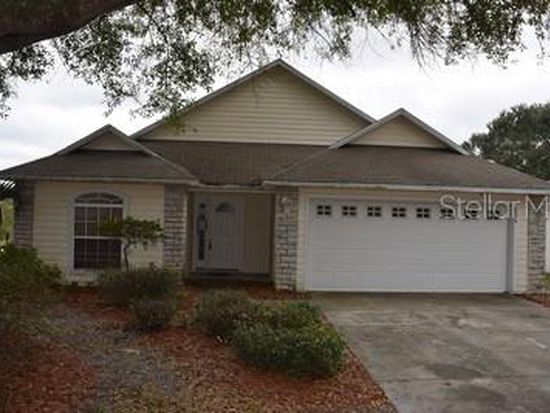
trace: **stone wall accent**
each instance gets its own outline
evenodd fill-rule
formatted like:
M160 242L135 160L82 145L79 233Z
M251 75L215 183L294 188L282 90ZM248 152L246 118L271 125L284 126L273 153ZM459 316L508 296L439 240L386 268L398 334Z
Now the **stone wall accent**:
M531 201L528 205L528 272L528 290L532 291L538 288L545 271L546 229L546 204L542 196L535 197L531 196Z
M298 190L293 188L280 189L275 195L274 216L273 268L273 277L276 289L296 289L297 275L298 222L299 212L299 201Z
M18 196L15 202L14 225L13 243L19 246L32 246L33 244L34 207L35 193L35 185L34 181L17 181L16 185Z
M186 187L179 185L165 185L164 192L164 217L163 228L164 232L163 249L163 263L164 267L175 270L182 271L187 270L187 246L188 242L187 238L188 210L188 193Z

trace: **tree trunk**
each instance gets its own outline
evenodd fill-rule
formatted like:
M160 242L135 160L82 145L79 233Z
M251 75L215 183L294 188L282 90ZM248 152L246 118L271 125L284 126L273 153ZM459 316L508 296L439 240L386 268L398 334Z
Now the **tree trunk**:
M54 38L74 31L86 25L97 18L137 2L137 0L19 0L0 2L0 55L17 50L42 40Z
M125 244L123 248L123 255L125 270L128 271L129 271L129 260L128 256L129 254L130 244Z

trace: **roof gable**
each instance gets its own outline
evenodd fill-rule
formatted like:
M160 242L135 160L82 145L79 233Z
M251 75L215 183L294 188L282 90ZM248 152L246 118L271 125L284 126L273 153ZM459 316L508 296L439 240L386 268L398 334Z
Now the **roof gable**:
M66 155L77 150L117 150L138 151L142 151L142 149L138 143L132 140L120 130L109 124L107 124L70 145L57 152L58 155Z
M376 123L350 135L334 143L331 148L338 148L350 144L361 145L392 146L420 148L450 149L464 155L470 154L460 146L406 110L402 108L391 113Z
M277 60L199 100L193 105L181 112L181 125L160 121L134 134L137 139L148 139L241 142L296 144L329 144L339 138L371 124L375 120L343 100L281 60Z
M180 173L187 179L191 181L195 180L194 176L183 166L172 162L128 136L112 125L108 124L59 151L52 156L56 157L69 156L74 153L79 152L104 151L108 152L112 151L121 152L140 153L145 156L153 158L165 166Z

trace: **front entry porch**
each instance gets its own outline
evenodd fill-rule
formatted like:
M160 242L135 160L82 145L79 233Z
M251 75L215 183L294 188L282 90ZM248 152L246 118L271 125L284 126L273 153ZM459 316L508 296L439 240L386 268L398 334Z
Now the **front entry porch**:
M197 191L192 193L189 201L190 215L191 248L190 273L192 278L245 280L250 281L270 280L272 256L273 222L273 194L261 192L239 192Z

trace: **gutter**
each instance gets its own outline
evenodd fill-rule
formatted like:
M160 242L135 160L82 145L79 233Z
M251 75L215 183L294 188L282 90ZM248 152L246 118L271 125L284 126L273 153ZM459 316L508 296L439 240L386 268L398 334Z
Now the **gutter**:
M367 189L390 190L415 191L454 192L492 193L513 194L531 194L550 195L550 188L546 189L528 188L507 188L485 187L465 187L443 186L415 185L381 184L338 183L321 183L266 180L262 185L301 187L325 188L348 189Z
M172 179L151 179L129 178L121 178L107 177L103 178L95 177L61 177L47 176L15 175L11 175L9 176L0 176L0 180L7 180L11 181L16 180L26 180L49 181L62 181L75 182L75 181L114 183L114 182L133 183L171 184L184 184L192 186L200 184L198 180Z

